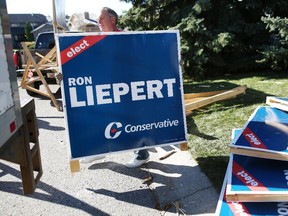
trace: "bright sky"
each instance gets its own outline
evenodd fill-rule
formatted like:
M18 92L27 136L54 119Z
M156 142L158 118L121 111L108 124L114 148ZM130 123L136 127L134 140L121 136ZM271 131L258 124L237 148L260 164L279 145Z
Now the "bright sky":
M130 9L133 6L124 2L120 2L120 0L64 0L66 1L60 0L55 0L58 2L66 2L65 7L65 15L71 15L74 13L81 13L86 12L93 13L98 15L101 8L105 6L109 7L113 9L120 15L121 15L123 11ZM22 13L38 13L42 14L46 16L50 14L51 18L53 13L52 8L52 0L6 0L7 9L9 14Z

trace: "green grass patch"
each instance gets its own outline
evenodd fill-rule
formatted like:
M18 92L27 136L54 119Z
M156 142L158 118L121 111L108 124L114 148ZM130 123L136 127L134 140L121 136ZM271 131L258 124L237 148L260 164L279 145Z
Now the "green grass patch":
M219 193L220 192L226 170L229 157L229 146L231 139L232 128L242 128L245 124L255 109L259 106L265 105L266 96L288 97L288 72L282 73L262 73L243 75L231 76L227 76L216 79L207 80L200 82L184 82L184 93L194 93L221 90L228 90L241 85L247 85L246 93L235 98L214 103L196 110L191 115L187 117L187 125L189 144L189 148L192 155L198 163L201 169L208 177Z

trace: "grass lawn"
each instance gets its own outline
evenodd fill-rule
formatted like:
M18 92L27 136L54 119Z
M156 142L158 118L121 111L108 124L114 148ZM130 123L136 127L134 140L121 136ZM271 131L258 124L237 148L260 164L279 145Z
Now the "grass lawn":
M220 192L226 170L229 157L229 146L231 138L231 132L233 128L242 128L245 124L252 113L259 106L265 105L266 96L281 96L288 97L288 73L267 72L263 73L227 76L219 78L197 82L184 82L184 93L194 93L218 90L228 90L241 85L247 85L246 93L235 98L214 103L196 110L191 115L187 117L187 125L189 144L189 150L198 163L202 171L207 175L211 182L216 188Z

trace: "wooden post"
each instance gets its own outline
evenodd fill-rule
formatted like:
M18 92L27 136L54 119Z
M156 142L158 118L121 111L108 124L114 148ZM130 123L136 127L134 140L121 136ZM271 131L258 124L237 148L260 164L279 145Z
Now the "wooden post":
M71 173L77 172L80 171L80 164L79 160L70 160L70 167Z
M187 142L185 143L180 144L180 150L183 151L187 151L188 149L188 143Z

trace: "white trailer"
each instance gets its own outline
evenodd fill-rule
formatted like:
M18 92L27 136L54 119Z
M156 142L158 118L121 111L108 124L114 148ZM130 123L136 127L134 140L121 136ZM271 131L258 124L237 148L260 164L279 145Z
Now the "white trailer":
M30 194L34 192L36 188L36 184L42 175L42 168L38 136L38 129L35 111L35 105L33 99L20 100L17 82L17 78L15 68L13 64L13 54L10 27L5 0L0 0L0 159L15 163L20 165L23 189L23 194Z
M1 1L0 8L1 12L0 13L0 123L0 147L15 133L22 124L21 111L20 107L20 103L17 85L16 74L15 69L13 63L13 56L12 43L10 31L10 27L7 13L5 5L5 1Z

